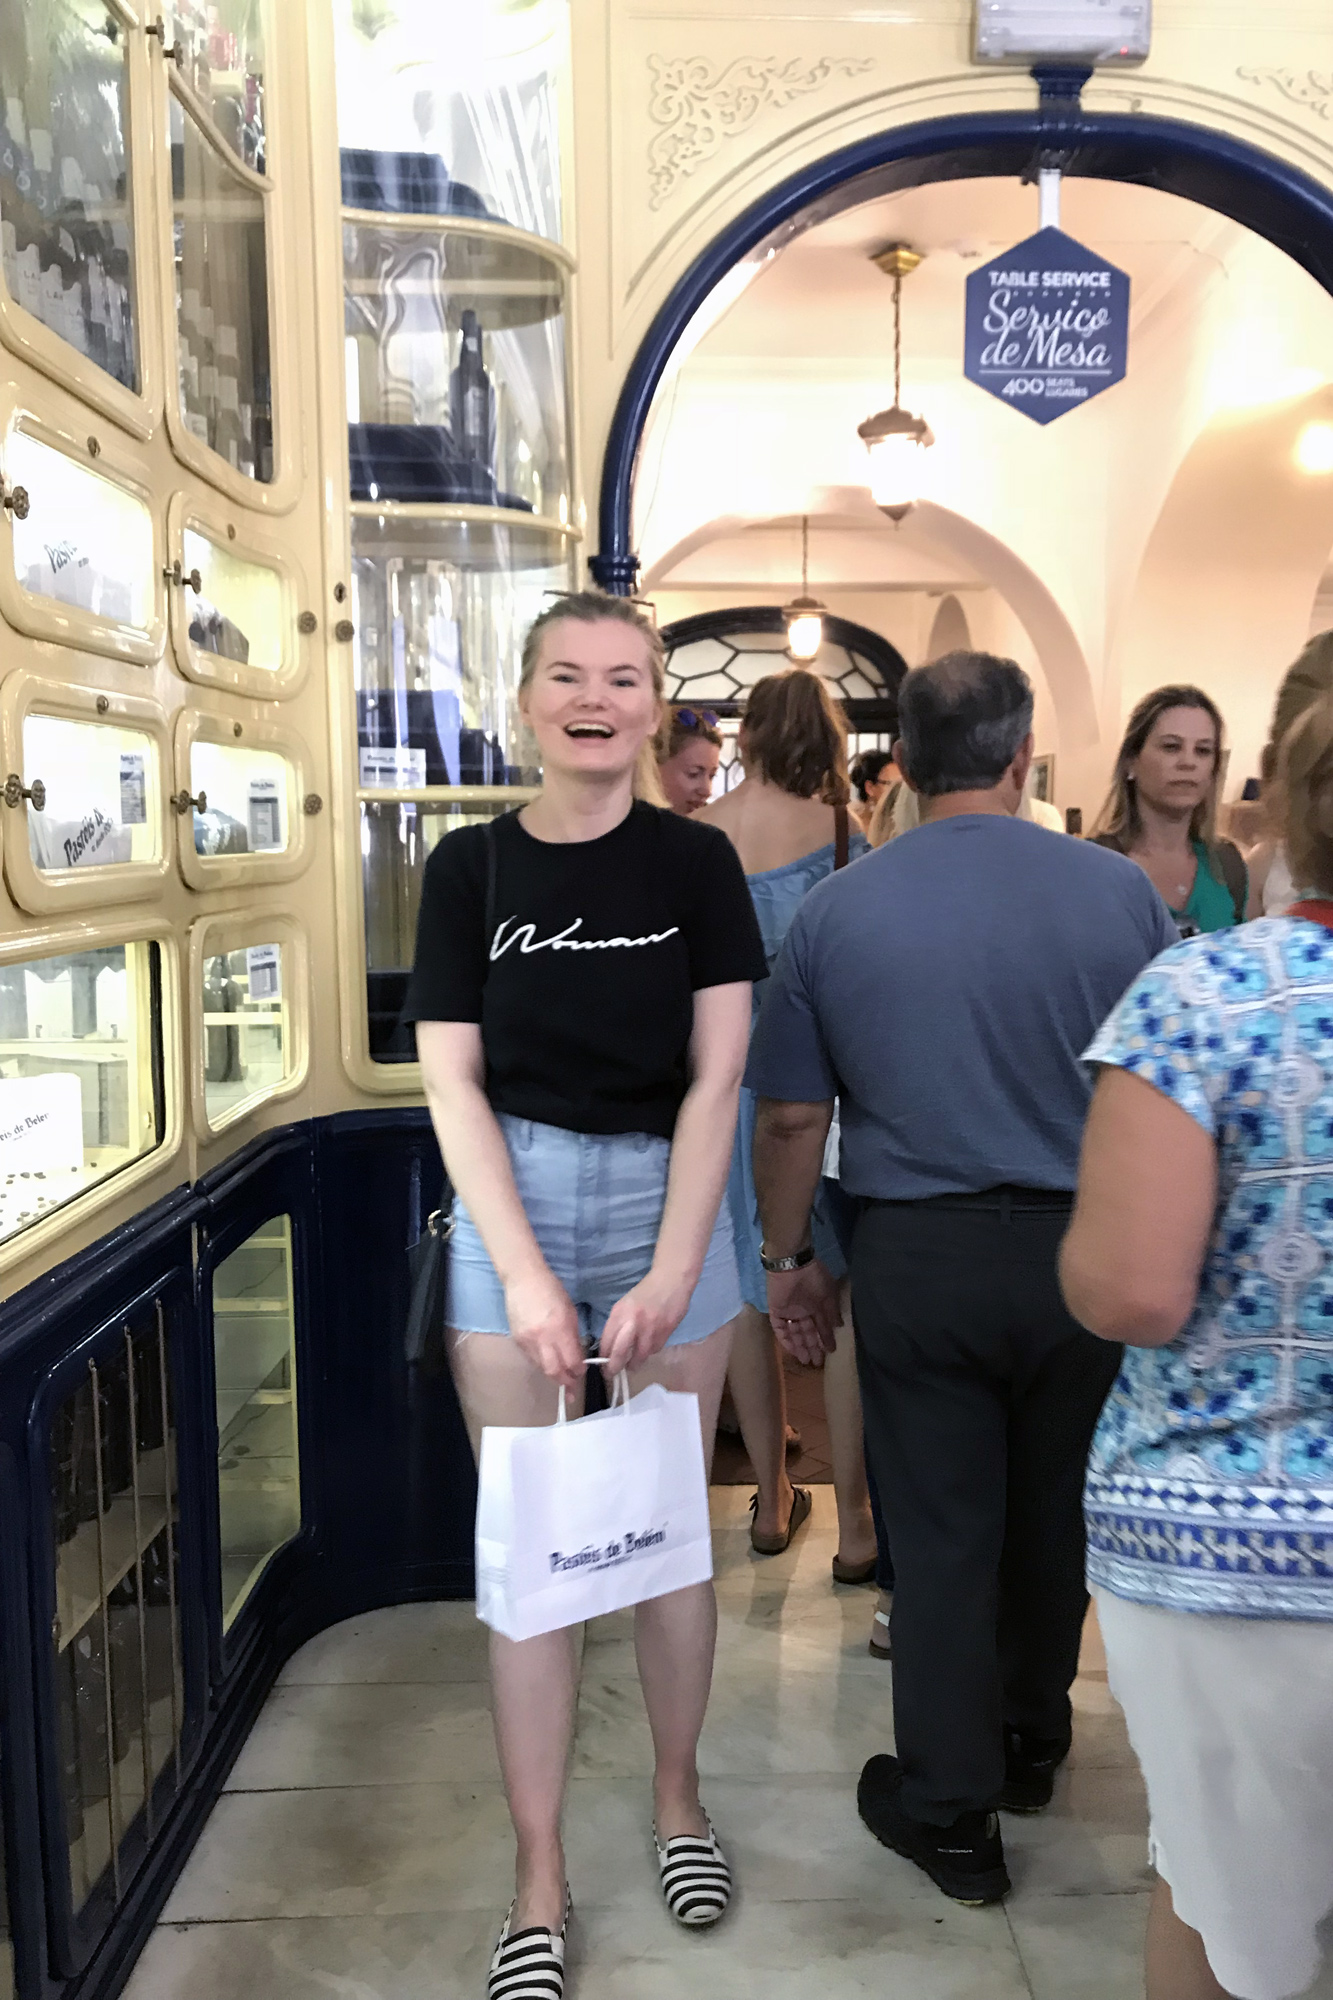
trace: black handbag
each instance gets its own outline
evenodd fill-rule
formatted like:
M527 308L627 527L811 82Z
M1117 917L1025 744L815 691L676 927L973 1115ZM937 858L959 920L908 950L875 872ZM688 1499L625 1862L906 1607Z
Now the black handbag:
M453 1191L446 1176L440 1207L430 1215L416 1242L408 1247L410 1295L403 1347L408 1365L419 1369L424 1376L437 1376L448 1372L445 1334L449 1241L454 1229ZM486 878L483 938L488 941L493 933L497 866L492 821L485 824Z
M448 1265L448 1244L453 1230L452 1201L446 1186L447 1204L431 1214L416 1243L409 1247L408 1256L411 1290L404 1340L406 1361L426 1375L436 1376L448 1371L445 1343L445 1313Z

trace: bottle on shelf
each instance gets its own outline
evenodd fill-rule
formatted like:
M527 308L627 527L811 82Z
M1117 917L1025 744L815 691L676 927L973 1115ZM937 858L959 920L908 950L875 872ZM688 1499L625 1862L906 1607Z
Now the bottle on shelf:
M476 311L464 309L461 316L461 339L459 361L451 376L451 417L456 449L483 475L483 484L494 477L495 396L491 380L485 365L482 332Z

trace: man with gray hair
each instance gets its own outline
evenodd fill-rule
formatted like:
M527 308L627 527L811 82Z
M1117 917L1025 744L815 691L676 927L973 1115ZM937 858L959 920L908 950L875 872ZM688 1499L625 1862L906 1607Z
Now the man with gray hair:
M920 802L920 826L819 884L800 906L767 989L745 1081L761 1096L754 1152L771 1315L779 1337L798 1358L817 1362L833 1344L835 1288L810 1247L809 1216L835 1097L841 1113L841 1186L857 1203L850 1267L868 1452L897 1573L891 1627L896 1755L872 1757L857 1789L860 1814L881 1842L920 1865L946 1894L969 1904L996 1901L1010 1888L996 1810L1040 1811L1071 1743L1070 1697L1086 1609L1081 1491L1091 1433L1120 1356L1071 1320L1058 1293L1055 1257L1069 1217L1090 1085L1079 1059L1106 1015L1144 965L1177 937L1164 903L1144 873L1122 857L1016 818L1033 752L1031 683L1014 661L960 651L907 675L899 692L899 767Z

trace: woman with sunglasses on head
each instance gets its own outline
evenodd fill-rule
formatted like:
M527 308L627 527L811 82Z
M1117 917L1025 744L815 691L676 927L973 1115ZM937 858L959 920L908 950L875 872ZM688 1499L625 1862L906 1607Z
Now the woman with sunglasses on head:
M891 750L881 748L861 752L853 763L849 774L853 795L849 808L851 816L863 833L870 837L871 822L882 802L888 797L887 811L892 811L892 799L901 785L901 776Z
M749 692L737 742L745 778L699 816L725 833L742 859L770 971L804 894L838 867L868 851L864 838L849 826L845 722L820 675L795 668L763 678ZM757 1483L751 1541L757 1554L779 1554L811 1512L810 1493L792 1485L786 1470L787 1423L784 1374L767 1308L763 1247L751 1162L756 1099L743 1089L729 1193L745 1307L737 1326L728 1383ZM866 1481L861 1411L849 1309L823 1374L840 1538L832 1569L837 1582L870 1582L876 1569L876 1544ZM815 1207L815 1250L836 1280L845 1279L846 1268L825 1197L820 1196Z
M657 743L658 774L666 800L673 812L684 817L693 814L708 804L718 768L723 741L715 711L681 706L669 709Z
M656 629L626 600L588 592L567 596L535 620L524 647L518 707L537 739L544 776L540 794L518 812L444 836L426 863L415 963L404 1016L415 1022L427 1100L456 1197L447 1286L447 1343L453 1377L475 1451L484 1426L552 1425L562 1388L579 1414L589 1348L635 1392L653 1382L697 1396L707 1463L741 1297L725 1191L751 1012L751 984L766 965L742 871L723 837L634 796L655 774L652 744L660 722L663 655ZM578 1632L566 1629L519 1643L491 1634L491 1682L497 1749L518 1844L516 1893L491 1965L490 2000L560 2000L569 1902L560 1822L578 1690ZM718 1921L730 1899L730 1872L699 1799L696 1751L708 1698L717 1630L711 1582L638 1605L636 1651L655 1752L653 1827L663 1893L672 1916L694 1929Z

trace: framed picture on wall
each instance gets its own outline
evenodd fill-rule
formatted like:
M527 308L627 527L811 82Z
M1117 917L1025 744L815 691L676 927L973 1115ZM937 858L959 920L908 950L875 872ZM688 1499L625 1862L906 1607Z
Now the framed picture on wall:
M1031 793L1034 798L1047 803L1054 803L1055 756L1053 752L1033 758Z

